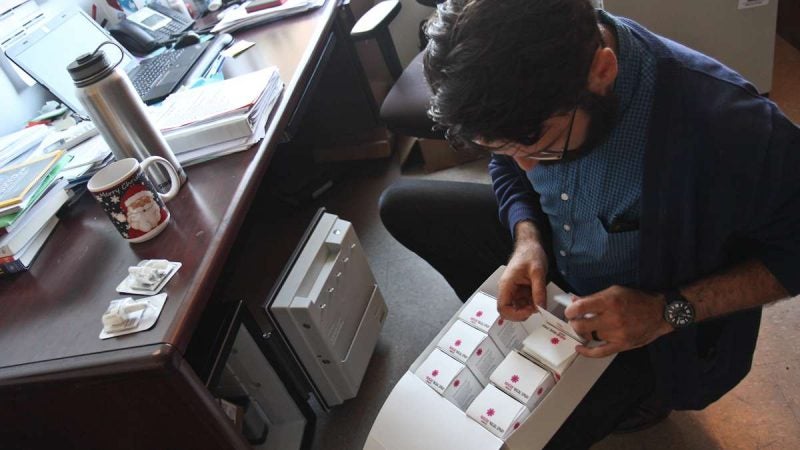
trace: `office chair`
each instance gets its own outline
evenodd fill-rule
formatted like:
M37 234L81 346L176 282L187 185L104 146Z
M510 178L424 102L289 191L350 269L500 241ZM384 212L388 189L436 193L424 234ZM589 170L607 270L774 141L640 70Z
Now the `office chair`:
M351 38L355 41L375 39L381 51L382 56L394 83L382 104L380 110L380 117L389 129L397 133L418 138L444 139L444 131L433 129L435 123L426 115L432 93L423 75L422 51L417 55L404 70L401 65L388 26L398 14L401 8L400 0L386 0L376 4L360 18L351 31ZM422 5L433 7L445 0L416 0ZM420 25L420 31L424 25L424 21Z

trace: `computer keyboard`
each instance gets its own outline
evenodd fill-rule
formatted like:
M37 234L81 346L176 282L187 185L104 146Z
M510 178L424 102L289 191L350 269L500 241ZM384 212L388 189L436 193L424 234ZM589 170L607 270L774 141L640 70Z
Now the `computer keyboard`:
M141 60L138 65L128 74L135 89L145 103L149 104L161 101L178 87L187 74L196 65L203 55L205 50L209 47L209 42L207 41L177 49L171 49L153 57Z
M160 79L167 75L171 67L178 61L185 50L185 48L168 51L154 57L146 59L141 61L138 68L131 80L136 90L142 98L146 98L149 91L159 84Z

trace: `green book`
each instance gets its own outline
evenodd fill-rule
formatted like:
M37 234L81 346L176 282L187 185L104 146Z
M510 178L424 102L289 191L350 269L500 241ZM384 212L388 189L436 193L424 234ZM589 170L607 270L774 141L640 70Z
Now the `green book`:
M54 164L47 166L50 168L43 177L39 178L39 184L35 185L35 189L29 189L29 195L26 195L22 202L12 205L0 208L0 229L12 226L19 218L23 216L26 209L40 199L56 179L58 175L74 156L65 154L62 158L54 160ZM7 169L0 172L0 184L6 179L2 175ZM60 151L47 156L56 155L61 155L64 153ZM24 163L14 167L20 167L28 163ZM10 211L15 208L17 211Z

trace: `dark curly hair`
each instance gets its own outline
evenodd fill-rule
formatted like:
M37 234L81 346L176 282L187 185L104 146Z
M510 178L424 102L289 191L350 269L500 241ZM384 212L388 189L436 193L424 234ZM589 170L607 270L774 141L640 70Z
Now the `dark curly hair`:
M476 138L525 142L551 116L569 111L579 105L586 90L587 75L595 51L602 42L595 10L588 0L448 0L440 5L427 28L428 42L424 57L425 75L434 93L428 114L440 126L446 128L450 137L470 140Z

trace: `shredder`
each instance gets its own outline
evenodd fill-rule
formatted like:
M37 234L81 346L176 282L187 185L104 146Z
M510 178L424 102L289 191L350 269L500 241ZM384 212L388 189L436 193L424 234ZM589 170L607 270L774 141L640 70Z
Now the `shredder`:
M286 343L321 404L325 407L334 406L356 396L388 311L352 224L330 213L323 213L307 232L304 244L298 247L293 262L288 268L272 301L264 306Z

